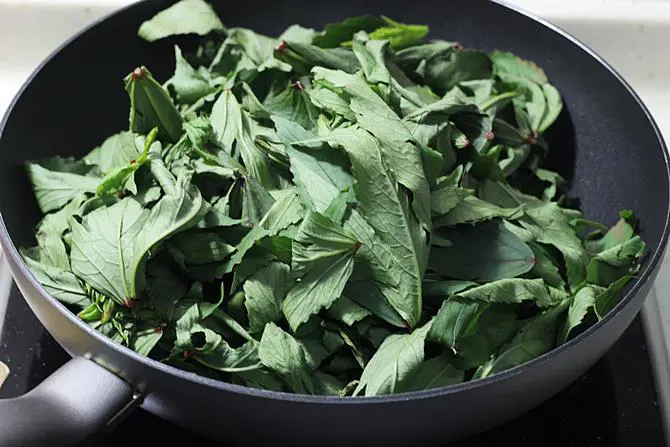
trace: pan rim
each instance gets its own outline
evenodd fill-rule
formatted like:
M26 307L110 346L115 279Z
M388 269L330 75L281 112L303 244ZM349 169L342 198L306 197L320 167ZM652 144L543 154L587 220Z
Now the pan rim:
M394 403L446 396L488 386L522 374L528 369L549 362L555 357L583 342L620 313L640 291L653 275L666 249L670 232L670 156L663 136L651 113L638 95L619 73L594 51L572 35L546 20L517 6L508 4L505 0L490 0L491 2L534 21L564 38L596 60L606 71L610 73L635 101L644 114L656 137L663 154L664 165L668 182L666 214L661 239L649 257L643 269L619 303L601 320L571 340L530 361L488 377L458 384L427 390L380 396L362 397L316 396L251 388L201 376L140 355L129 348L115 342L87 325L55 298L50 295L30 271L22 259L8 232L3 218L0 212L0 246L18 268L21 275L31 283L41 296L81 330L115 352L158 372L219 390L253 397L310 404L343 404L348 405ZM0 123L0 139L15 106L33 80L51 60L72 43L103 22L118 15L124 14L148 0L143 1L120 8L94 21L63 42L42 61L26 80L11 101ZM151 394L150 388L146 391Z

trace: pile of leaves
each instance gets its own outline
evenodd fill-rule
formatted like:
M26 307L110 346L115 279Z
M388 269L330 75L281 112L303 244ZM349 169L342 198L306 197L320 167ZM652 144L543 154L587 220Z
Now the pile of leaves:
M564 206L564 181L558 173L541 168L549 149L542 133L560 116L561 98L540 67L506 52L469 51L456 42L426 39L427 26L402 24L385 17L354 17L317 31L293 24L277 40L243 28L226 28L204 0L183 0L142 24L138 35L149 41L190 33L203 36L197 51L186 53L175 47L175 75L161 85L146 67L135 68L124 80L130 100L130 128L109 137L81 160L59 157L26 164L43 218L36 230L37 247L21 250L26 263L48 292L72 308L87 324L139 353L200 374L250 387L310 394L369 396L433 388L489 376L544 354L602 318L619 301L622 288L638 270L645 248L633 213L622 210L618 224L609 229Z

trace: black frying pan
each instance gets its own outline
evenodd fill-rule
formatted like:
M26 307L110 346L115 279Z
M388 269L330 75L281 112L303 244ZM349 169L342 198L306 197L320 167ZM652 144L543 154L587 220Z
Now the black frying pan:
M668 237L669 193L668 155L658 129L637 96L613 70L582 45L546 23L499 4L481 0L403 2L342 0L314 3L291 0L253 0L242 2L214 2L226 24L249 27L276 36L291 22L321 28L325 23L364 13L388 15L404 22L430 24L432 36L461 41L465 46L508 50L540 64L564 96L566 108L548 136L552 149L550 164L571 180L571 195L578 198L586 217L610 223L620 208L633 208L643 223L642 236L651 248L638 279L630 286L622 302L601 322L563 346L531 362L486 379L440 389L386 397L362 398L313 397L255 390L199 377L142 357L90 329L45 292L20 259L16 247L33 245L33 227L40 217L22 166L24 160L62 154L81 156L108 135L127 126L128 103L120 80L134 67L145 63L159 79L166 79L173 68L172 41L149 44L135 36L139 24L169 4L159 0L141 2L116 13L84 31L54 53L28 80L0 126L0 210L2 214L0 238L16 282L32 309L56 340L75 358L27 396L0 402L0 445L53 445L76 440L116 421L145 395L142 407L177 424L212 437L234 443L311 444L426 445L455 439L513 418L555 394L592 366L610 347L637 314L658 271Z

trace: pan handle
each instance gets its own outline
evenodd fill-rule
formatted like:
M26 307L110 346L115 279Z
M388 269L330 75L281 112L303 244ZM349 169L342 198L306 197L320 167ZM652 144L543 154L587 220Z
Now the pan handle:
M141 399L126 382L93 361L81 357L77 357L69 361L32 390L20 397L8 399L0 399L0 447L20 447L52 445L68 445L81 442L91 435L117 422L127 413L140 403Z

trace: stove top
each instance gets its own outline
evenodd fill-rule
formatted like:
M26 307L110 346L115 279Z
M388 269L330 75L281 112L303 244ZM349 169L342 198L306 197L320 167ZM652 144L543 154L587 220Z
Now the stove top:
M654 343L648 343L639 315L626 333L600 362L568 388L541 406L509 423L453 445L452 447L471 447L483 445L550 446L636 446L655 447L666 446L662 411L654 382L653 365L659 363L654 361ZM0 360L8 365L11 371L0 391L0 398L14 397L28 391L66 361L68 356L44 329L29 309L15 286L9 281L2 281L2 277L8 278L6 270L0 270ZM134 447L144 446L163 441L205 447L221 445L183 430L140 409L135 412L112 433L102 435L85 445ZM646 332L656 340L653 328L648 325Z

